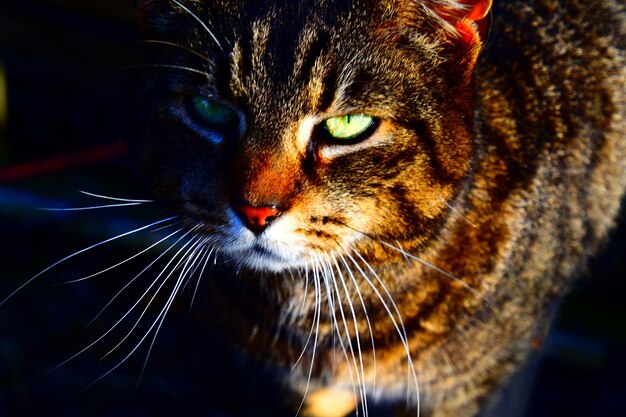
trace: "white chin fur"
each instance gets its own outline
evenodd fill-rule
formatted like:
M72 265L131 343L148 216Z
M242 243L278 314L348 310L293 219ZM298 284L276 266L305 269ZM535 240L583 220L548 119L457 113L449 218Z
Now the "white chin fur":
M276 220L261 234L256 236L241 223L234 213L229 213L230 221L224 232L228 237L222 243L222 251L230 256L232 260L252 270L272 272L280 272L285 270L302 268L306 266L307 252L303 241L292 234L286 227L285 219L280 218Z
M247 252L234 252L230 254L233 259L247 268L261 272L279 272L301 268L305 267L307 265L301 259L297 261L283 260L283 259L271 257L264 254L260 254L249 251Z

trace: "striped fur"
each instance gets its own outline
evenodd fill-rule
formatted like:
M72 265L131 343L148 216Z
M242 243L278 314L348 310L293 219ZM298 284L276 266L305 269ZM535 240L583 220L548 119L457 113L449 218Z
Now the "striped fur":
M208 281L219 317L228 316L222 331L249 354L272 364L289 389L301 397L321 390L355 393L355 404L366 414L366 401L408 399L429 417L473 417L489 394L523 360L548 305L584 267L587 259L599 249L616 217L626 185L625 7L615 0L494 0L491 32L485 47L477 25L475 37L450 36L458 28L437 10L468 10L481 1L357 0L194 0L150 0L139 3L146 36L174 43L149 53L148 59L174 67L156 68L148 81L143 146L144 169L157 195L218 244L219 262ZM226 137L216 146L184 111L184 97L190 93L208 95L239 110L241 136ZM356 112L373 115L381 122L374 134L362 143L346 146L326 144L316 132L323 119ZM287 209L262 235L253 238L231 213L233 195L257 205L278 202Z

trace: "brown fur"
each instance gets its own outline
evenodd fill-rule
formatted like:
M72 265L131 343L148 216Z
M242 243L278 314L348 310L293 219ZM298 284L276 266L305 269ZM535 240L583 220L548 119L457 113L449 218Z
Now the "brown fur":
M495 1L491 16L486 14L489 1L325 0L295 2L227 0L182 2L211 30L210 34L190 13L169 0L145 1L139 6L148 35L201 53L202 59L181 48L160 49L152 58L163 64L192 67L207 77L174 68L156 68L148 89L144 166L158 196L177 207L190 225L202 223L202 234L212 236L225 261L210 284L218 311L229 313L225 332L251 355L272 363L292 391L305 395L314 336L316 347L309 391L352 391L358 370L370 398L402 399L408 391L417 405L412 379L407 379L407 353L396 327L403 321L410 357L418 379L423 413L435 417L475 415L484 399L523 359L547 303L563 291L601 244L614 222L626 184L625 11L617 1ZM223 228L229 221L227 211L236 197L255 205L276 204L285 212L274 224L290 237L281 247L297 247L306 264L273 272L236 252ZM245 133L213 146L181 121L182 97L190 91L213 96L246 114ZM332 146L301 126L354 112L375 116L380 123L375 133L360 145ZM359 343L362 357L351 358L349 347ZM307 352L293 373L288 373L304 348ZM401 313L401 321L392 307L392 298ZM487 40L486 19L493 20ZM237 285L227 278L238 273Z

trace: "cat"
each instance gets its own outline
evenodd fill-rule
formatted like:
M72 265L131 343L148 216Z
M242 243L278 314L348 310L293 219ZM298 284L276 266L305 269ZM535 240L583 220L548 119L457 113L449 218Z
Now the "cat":
M140 148L142 172L159 200L173 209L193 232L195 250L211 251L215 264L202 289L211 293L211 308L220 313L222 334L251 357L271 364L289 392L305 400L294 408L306 416L340 417L357 409L367 415L367 404L377 400L396 401L422 417L468 417L476 415L489 396L523 361L552 303L601 247L615 221L626 186L626 10L618 0L298 0L139 0L137 8L143 30L153 47L145 59L154 68L146 78Z

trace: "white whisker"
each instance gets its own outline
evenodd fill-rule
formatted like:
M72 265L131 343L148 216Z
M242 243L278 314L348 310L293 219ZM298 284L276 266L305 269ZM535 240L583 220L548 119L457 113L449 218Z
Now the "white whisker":
M312 354L311 359L306 386L302 401L295 415L297 417L299 414L306 400L310 386L315 357L318 338L319 332L319 328L321 312L321 290L320 286L319 277L317 274L317 269L315 264L314 266L314 274L313 274L315 286L315 313L313 318L315 326L315 333ZM304 349L306 351L306 344ZM308 339L307 342L308 345Z
M139 341L135 346L125 357L109 370L101 376L88 385L85 389L85 391L113 372L130 358L143 343L148 337L152 332L152 331L159 321L165 309L165 313L169 307L170 300L172 297L171 295L166 304L166 306L161 311L150 327ZM113 350L106 354L109 355L117 346ZM136 324L131 331L136 327ZM163 281L166 282L167 278ZM138 319L141 320L141 317Z
M323 262L322 258L318 256L315 258L315 262L319 271L319 273L322 279L321 282L325 285L320 288L325 288L327 296L328 312L328 316L333 324L337 323L336 322L334 299L334 295L332 289L329 285L329 274L327 269ZM338 333L332 331L332 341L333 361L333 365L337 364L336 363L336 337ZM340 343L342 342L340 339Z
M386 295L391 302L392 305L400 323L402 323L402 316L394 301L393 302L393 297L376 272L371 266L356 249L349 245L348 244L348 248L352 250L356 255L363 263L383 289ZM408 340L407 334L405 329L403 325L401 326L403 333L404 337ZM358 269L362 272L360 268Z
M452 280L457 282L470 291L475 295L493 307L493 303L483 297L483 295L474 288L473 288L466 282L447 271L421 258L410 253L399 247L397 247L389 243L361 231L344 223L341 223L346 227L352 230L380 243L385 246L398 252L406 258L410 258L435 271L436 271Z
M117 292L114 296L100 311L88 324L88 326L92 325L104 312L125 290L144 273L150 268L164 256L172 249L182 240L191 233L193 229L185 233L180 237L147 266L135 276L135 277L125 284L123 288ZM180 228L177 232L183 231Z
M411 260L410 259L406 254L402 254L406 263L410 265L411 264ZM401 246L399 241L396 240L396 244L398 245L399 248Z
M315 274L313 274L314 284L315 285L314 289L315 293L314 308L314 312L312 324L306 341L302 351L297 359L292 366L291 370L293 371L295 369L299 362L305 354L309 343L313 335L315 327L315 323L318 312L317 307L318 287L317 289L318 282L315 278ZM305 273L305 278L308 282L309 277L308 272L308 264ZM306 302L306 294L304 297Z
M355 335L357 342L357 349L359 354L360 368L360 376L359 373L359 367L352 343L351 336L346 320L341 300L340 291L335 279L329 254L326 252L326 262L333 277L333 283L337 297L341 317L354 367L354 372L356 376L356 382L358 386L359 394L357 397L352 367L342 340L341 331L338 326L336 318L334 318L335 327L340 340L341 345L349 371L352 383L355 400L355 404L358 404L360 397L361 407L363 411L364 417L368 416L367 400L364 369L359 338L359 333L356 319L353 315L355 328ZM352 306L348 292L346 293L350 307ZM358 406L355 414L359 415Z
M348 245L348 246L357 256L365 265L366 267L375 278L376 280L383 289L390 302L390 303L398 317L398 321L402 330L405 339L408 344L408 336L404 325L402 316L391 294L387 288L384 283L376 272L371 266L356 249ZM408 359L407 364L409 368L407 375L407 382L410 382L411 367L413 366L412 361L409 355ZM409 383L407 383L407 404L409 400L408 396L409 394L408 389Z
M186 261L186 256L196 247L199 239L193 238L183 246L172 258L163 269L161 273L157 276L153 282L136 302L121 319L123 319L134 310L137 306L147 295L151 289L157 282L171 264L185 248L191 244L191 247L188 248L164 279L154 292L133 326L124 338L120 341L102 357L104 358L110 355L125 342L139 324L158 295L174 273L180 268L181 264ZM115 325L120 324L119 320Z
M383 296L360 266L355 258L350 253L346 251L348 257L376 295L380 301L392 322L404 348L407 358L407 364L410 372L413 378L416 391L417 410L418 416L420 413L420 403L419 386L417 378L417 374L414 366L408 343L408 339L401 315L393 299L389 294L389 292L384 284L370 266L354 248L349 247L361 259L374 274L379 283L390 297L389 301L391 302L393 308L398 316L398 321L395 317Z
M194 13L188 8L178 1L176 0L169 0L176 4L190 15L204 28L214 41L223 53L226 55L226 53L224 49L214 34L208 26Z
M483 301L492 307L494 307L492 302L486 298L477 290L461 279L446 271L429 262L422 259L406 251L399 247L397 247L377 238L380 243L400 253L406 257L410 258L435 271L445 276L458 283L478 297Z
M149 336L154 328L162 322L161 317L166 314L176 293L177 292L173 291L162 310L144 335L135 346L125 357L109 370L87 386L85 391L113 372L130 358ZM160 285L146 307L143 311L133 327L125 337L112 349L103 357L105 357L109 355L123 343L133 331L142 319L151 304L164 285L178 268L183 261L185 256L200 242L197 238L193 245L186 252L181 259ZM145 296L150 289L157 281L158 276L145 293L115 325L119 324L135 307ZM194 240L191 240L182 248L175 255L170 262L171 263L182 250ZM175 288L180 285L182 279L178 278ZM159 276L167 269L167 265L163 270Z
M141 227L105 240L78 251L56 262L43 270L25 282L0 302L0 306L29 284L42 275L60 264L81 254L105 244L149 228L156 225L175 219L178 216L173 216Z
M440 197L439 199L455 214L465 221L470 225L475 228L478 228L478 226L472 222L465 216L461 213L444 199Z
M435 271L457 282L492 307L494 307L492 302L484 297L481 293L461 279L448 272L441 268L406 251L400 247L397 247L391 244L373 236L367 233L363 232L344 223L341 223L346 227L352 230L380 243L385 246L390 248L398 252L403 255L405 259L410 258Z
M356 280L353 273L344 257L340 252L338 255L342 261L354 286L361 304L362 309L367 323L372 347L373 359L373 377L372 390L375 390L376 380L376 352L372 327L365 303L359 288L358 282ZM341 274L341 270L335 258L335 264L340 275L340 278L344 287L346 294L348 294L347 287L343 278L343 274ZM356 324L356 318L354 309L350 299L349 294L348 299L350 302L350 307L352 311L353 318Z
M215 65L209 58L202 54L192 49L182 45L172 42L160 40L150 39L141 41L142 43L149 44L156 44L172 46L186 51L200 58L204 61L211 65Z
M187 276L195 272L194 265L197 259L196 253L206 241L206 237L203 241L198 240L192 247L195 247L192 253L187 255L187 260L177 280L169 298L160 313L161 318L157 317L159 323L154 332L154 335L151 342L145 357L141 372L137 382L138 386L144 374L152 351L158 335L168 312L174 300ZM149 334L151 329L149 329L145 335Z
M211 247L209 251L206 254L205 259L204 261L196 283L190 304L190 311L192 310L197 293L207 265L211 257L215 250L215 247Z
M393 308L397 315L404 337L408 345L408 336L404 325L402 316L391 294L385 285L376 272L357 250L349 246L350 248L359 258L366 266L375 278L376 280L383 289L389 300ZM410 380L410 376L412 371L413 363L409 354L407 360L408 371L407 374L407 404L409 401L409 393L408 388ZM418 401L418 410L419 408L419 388L416 386Z
M84 211L102 209L123 207L136 206L143 204L144 203L119 203L121 204L116 204L93 206L81 207L59 208L49 208L41 207L43 208L38 208L39 210L48 211L68 212L71 211Z
M189 287L193 276L197 270L198 270L202 263L202 261L198 262L198 259L202 259L206 253L208 249L206 243L210 238L206 237L200 242L199 242L197 250L189 256L193 256L192 267L191 271L187 274L187 278L183 286L182 291Z
M62 284L71 284L81 282L92 278L107 272L124 264L140 256L144 253L150 250L181 231L181 229L178 229L145 249L118 263L93 274L77 279L66 281Z
M182 224L184 222L180 221L176 221L178 222L173 222L172 224L168 224L151 230L148 232L152 233L156 233L163 230L171 227L178 224Z
M83 190L79 190L77 191L81 193L89 196L107 200L123 202L132 203L136 203L140 204L145 203L150 203L154 202L154 200L150 200L132 199L115 197L103 195L85 191Z
M302 305L300 310L300 314L303 314L306 305L308 290L308 283L309 279L308 272L309 268L307 259L306 261L305 259L305 276L304 280L305 282L305 286L303 295L302 300Z
M210 80L211 76L208 72L196 69L191 67L178 65L168 64L139 64L137 65L128 65L120 68L123 69L127 69L150 68L160 68L173 69L185 71L190 72L196 74L202 75Z
M84 348L78 352L62 362L49 371L53 371L61 367L67 363L80 355L92 347L107 336L110 333L128 316L141 301L155 284L163 273L163 271L153 282L136 303L112 326L105 332L94 341ZM175 257L184 249L184 245L175 256ZM120 294L124 289L121 290L116 296ZM169 247L171 249L176 243ZM96 318L102 313L103 309ZM112 302L109 302L108 306ZM181 237L179 240L183 238Z

